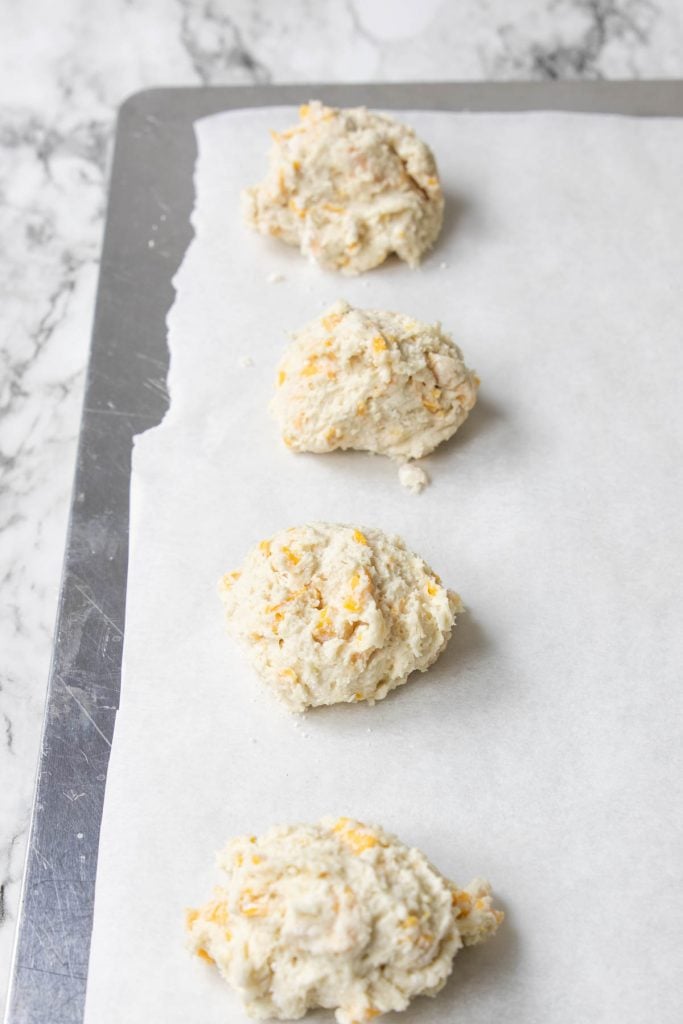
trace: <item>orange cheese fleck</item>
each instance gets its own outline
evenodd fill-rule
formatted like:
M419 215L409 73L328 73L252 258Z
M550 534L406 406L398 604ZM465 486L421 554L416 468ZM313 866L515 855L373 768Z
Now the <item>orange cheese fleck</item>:
M204 910L204 918L209 922L224 927L228 926L229 914L225 903L218 898L208 903Z
M300 556L293 552L289 546L283 546L281 550L286 557L289 562L293 565L297 565L300 561Z
M341 314L336 313L323 317L321 321L322 325L327 332L331 331L340 323L342 318Z
M235 571L227 574L222 577L220 584L226 590L230 588L240 577L241 573L239 571Z
M418 924L418 918L414 915L409 915L404 919L400 922L401 928L410 928Z
M332 829L337 834L340 840L350 847L355 855L359 855L366 850L378 845L380 842L376 835L368 829L361 830L351 827L348 818L341 817Z
M255 891L250 888L245 888L240 895L239 904L239 911L246 917L267 916L267 908L264 902L265 898L265 894L261 892Z
M360 833L354 830L350 830L342 836L343 841L352 847L354 853L359 854L380 844L376 836L368 834Z
M463 891L454 891L452 894L452 904L460 911L459 916L464 917L468 916L471 910L472 906L471 898L467 892Z
M313 630L313 637L316 641L321 643L327 640L334 638L336 634L334 627L330 619L330 610L328 606L324 606L320 612L315 626Z

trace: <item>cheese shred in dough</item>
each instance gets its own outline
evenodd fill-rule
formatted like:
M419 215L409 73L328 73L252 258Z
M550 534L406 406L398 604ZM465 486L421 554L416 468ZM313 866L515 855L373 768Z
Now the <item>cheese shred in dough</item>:
M314 101L300 108L300 123L285 131L271 133L273 141L266 180L242 192L245 221L262 234L279 238L327 268L340 270L346 274L358 274L380 265L392 252L414 267L436 239L442 225L444 201L433 154L411 129L386 116L373 113L364 108L335 109Z
M504 915L492 907L490 885L478 877L462 890L439 873L419 850L411 849L381 829L347 818L325 818L315 825L274 828L261 837L245 836L231 841L217 859L222 881L207 904L186 914L190 950L215 965L225 980L237 991L250 1018L292 1020L317 1007L335 1009L337 1024L363 1024L391 1011L404 1010L415 996L438 994L450 974L454 956L462 946L480 943L494 934Z
M291 450L322 453L338 449L361 449L390 456L401 461L423 457L456 432L476 402L479 379L464 363L461 350L437 324L427 324L400 313L355 308L340 300L319 317L294 333L279 365L271 410L279 424L284 442Z
M220 585L230 631L245 645L256 671L291 711L300 712L309 707L344 702L366 701L372 704L403 683L414 670L425 671L436 659L450 639L456 613L463 609L459 596L445 587L437 575L397 537L390 537L377 530L336 524L316 523L284 530L262 542L249 553L241 570L224 575Z

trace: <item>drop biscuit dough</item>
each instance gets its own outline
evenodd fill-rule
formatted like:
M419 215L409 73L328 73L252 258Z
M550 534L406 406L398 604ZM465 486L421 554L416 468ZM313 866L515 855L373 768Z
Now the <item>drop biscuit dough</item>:
M411 552L400 538L388 536L378 530L337 524L315 523L284 530L257 545L247 556L241 570L225 574L220 585L230 632L245 646L253 666L274 694L292 711L341 702L378 701L406 681L414 670L424 671L435 661L450 639L456 613L463 609L459 596L448 589L420 557Z
M249 1016L258 1020L296 1020L315 1007L335 1009L337 1024L364 1024L387 1012L404 1010L415 996L439 993L451 971L454 956L462 946L480 943L494 934L504 915L492 907L490 885L478 878L462 890L439 873L419 850L411 849L381 829L344 817L322 819L318 824L274 828L261 837L246 836L231 841L217 859L222 881L208 904L187 914L190 949L215 965L224 979L237 991Z
M267 176L260 184L243 190L243 213L248 224L264 235L279 238L326 268L354 276L377 266L394 253L414 268L438 236L442 224L444 200L434 158L430 150L408 126L364 108L334 109L314 101L300 108L300 123L285 131L273 133Z
M279 365L271 411L278 422L285 445L297 452L329 452L336 449L360 449L389 456L401 462L427 455L457 431L476 402L479 378L465 365L461 351L438 324L427 324L400 313L355 308L340 300L323 314L294 333Z

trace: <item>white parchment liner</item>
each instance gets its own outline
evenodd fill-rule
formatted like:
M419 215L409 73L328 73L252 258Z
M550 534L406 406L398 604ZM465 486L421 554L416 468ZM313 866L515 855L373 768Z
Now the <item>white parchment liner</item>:
M250 233L238 218L239 189L263 176L269 130L292 122L293 110L227 113L198 122L196 234L176 279L177 298L169 318L171 410L161 426L136 439L132 485L131 547L121 706L109 770L101 843L87 1010L87 1024L237 1024L245 1018L238 1002L209 967L183 948L183 908L206 898L215 879L212 856L229 836L335 813L382 824L425 851L439 868L463 885L476 873L489 877L509 917L495 940L456 958L453 978L437 1000L419 1000L404 1018L412 1023L604 1024L673 1024L683 1017L681 851L683 598L681 593L683 364L683 124L674 121L552 114L486 115L410 112L403 115L436 150L449 210L442 238L419 272L393 263L358 280L326 274L286 248ZM322 709L298 723L266 696L225 632L215 583L255 542L284 526L317 519L355 522L399 533L462 595L468 609L440 663L377 706ZM296 457L283 447L265 410L285 335L337 298L443 321L483 380L479 405L456 437L426 462L434 484L418 498L401 489L391 462L359 453Z

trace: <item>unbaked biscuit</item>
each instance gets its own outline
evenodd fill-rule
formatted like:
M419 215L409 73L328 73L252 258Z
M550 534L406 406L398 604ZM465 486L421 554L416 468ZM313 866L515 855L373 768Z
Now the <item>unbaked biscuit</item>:
M461 350L437 324L427 324L400 313L354 308L341 300L295 333L278 366L275 396L270 404L286 445L297 452L327 452L337 449L360 449L387 455L399 460L416 459L426 455L457 431L476 402L479 379L464 363Z
M451 973L454 956L463 945L477 944L493 936L504 916L492 907L490 885L476 878L463 891L439 873L419 850L411 849L381 829L346 818L325 818L315 825L274 828L261 837L247 836L232 840L218 858L222 882L207 905L187 913L190 949L216 966L225 980L237 991L250 1018L296 1020L315 1007L335 1009L337 1024L363 1024L387 1012L404 1010L416 995L436 995Z
M450 637L456 613L463 609L459 596L446 588L421 558L411 552L400 538L387 536L380 531L337 524L315 523L284 530L257 545L248 555L241 570L224 575L220 586L230 632L245 645L254 668L278 698L292 711L341 702L376 701L407 681L410 672L426 670L444 649Z
M429 148L407 126L363 108L335 109L314 101L300 108L300 123L284 132L273 133L268 172L263 182L242 192L245 221L262 234L280 238L327 268L340 270L346 274L357 274L376 267L393 252L414 267L437 237L442 224L444 201L434 158Z

